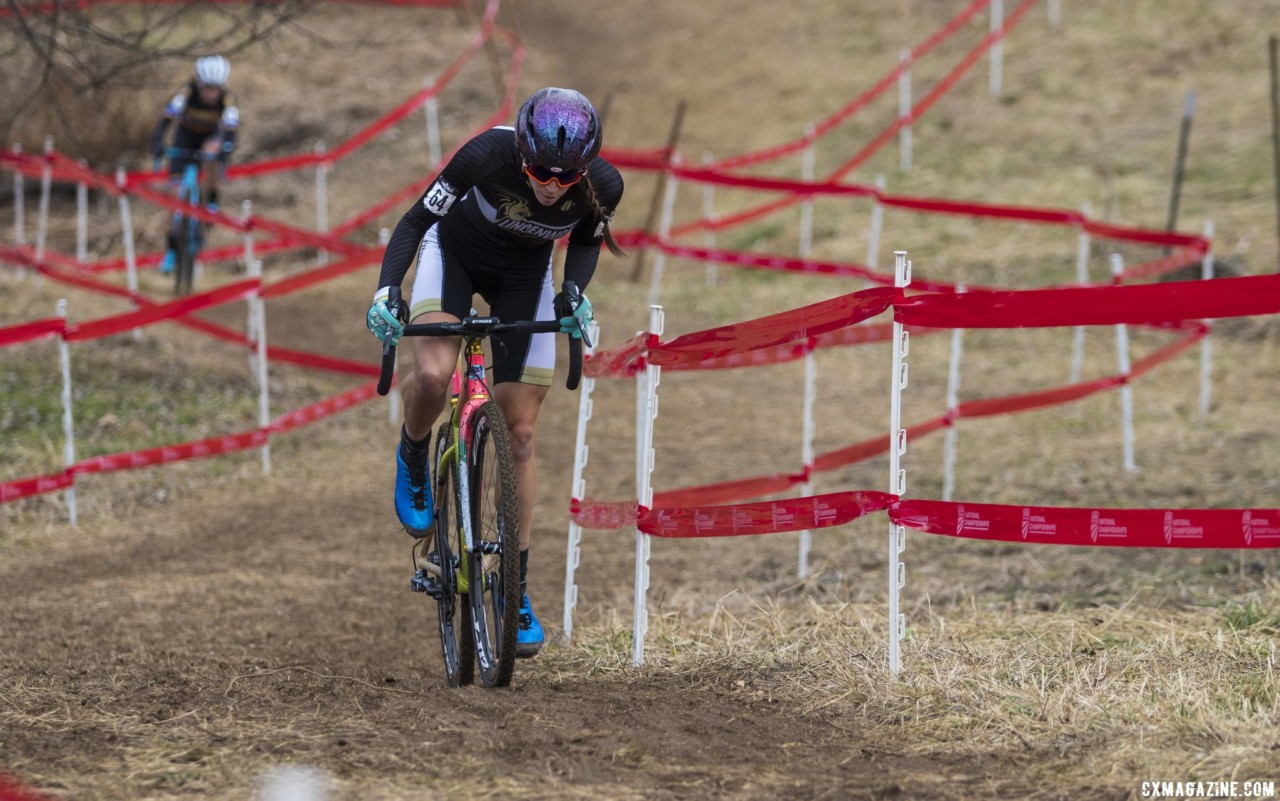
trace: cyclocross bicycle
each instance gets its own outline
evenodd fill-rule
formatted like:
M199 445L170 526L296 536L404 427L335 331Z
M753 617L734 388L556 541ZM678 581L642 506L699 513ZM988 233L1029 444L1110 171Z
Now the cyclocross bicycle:
M171 230L173 237L175 256L174 270L176 295L185 295L191 292L193 285L194 265L204 242L206 224L197 217L184 210L175 210L172 216ZM187 159L178 188L177 199L182 203L199 208L203 202L202 163L215 161L218 156L211 156L203 151L170 148L165 152L169 159Z
M438 427L432 474L435 507L434 531L413 544L415 574L409 586L436 599L439 631L448 684L455 687L472 683L477 663L484 687L509 685L515 664L518 606L520 602L518 520L515 472L508 427L501 409L487 386L483 340L498 333L558 333L562 328L557 320L504 322L495 317L471 315L457 322L406 324L403 336L460 336L463 341L461 360L451 379L450 417ZM384 340L381 374L377 390L383 396L389 391L396 360L395 344ZM583 340L570 336L568 390L577 389L581 374ZM563 286L573 309L582 301L572 281ZM388 303L393 309L402 305L400 288L391 286Z

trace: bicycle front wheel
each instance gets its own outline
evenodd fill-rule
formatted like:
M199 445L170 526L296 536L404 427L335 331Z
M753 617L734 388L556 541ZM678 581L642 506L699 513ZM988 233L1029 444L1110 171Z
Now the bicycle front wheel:
M485 687L504 686L510 684L516 656L517 619L519 602L519 542L515 471L508 426L498 404L491 400L481 405L474 415L472 434L468 450L469 499L473 533L473 549L469 556L470 600L475 640L475 653Z
M177 236L175 258L175 294L179 296L189 294L192 288L195 258L200 246L199 241L198 221L192 217L183 216L179 221Z
M456 517L456 501L454 494L456 456L445 457L452 444L450 424L446 422L440 426L437 434L435 458L436 472L434 489L435 507L435 532L429 558L441 569L440 583L441 593L436 597L439 632L448 685L452 688L471 684L474 676L475 657L469 597L459 591L458 570L460 549L455 538L461 529Z

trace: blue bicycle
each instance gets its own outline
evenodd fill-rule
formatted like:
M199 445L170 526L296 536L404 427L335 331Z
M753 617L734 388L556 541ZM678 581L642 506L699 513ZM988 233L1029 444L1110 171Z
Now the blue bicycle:
M171 261L167 253L161 268L162 272L172 271L175 278L175 295L186 295L192 291L195 263L205 241L206 224L197 217L181 209L173 212L169 241L173 255ZM180 159L185 162L178 187L177 200L191 207L200 207L203 202L202 166L204 161L215 161L218 156L195 150L170 148L165 152L169 159Z

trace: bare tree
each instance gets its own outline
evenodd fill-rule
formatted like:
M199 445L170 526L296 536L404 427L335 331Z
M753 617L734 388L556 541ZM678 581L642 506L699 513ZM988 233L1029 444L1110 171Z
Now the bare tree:
M34 126L42 126L81 153L96 150L105 131L117 125L116 137L130 133L117 129L122 120L132 123L128 98L139 89L152 88L160 81L172 83L175 70L184 69L198 56L216 53L231 56L260 41L307 11L315 0L271 0L121 3L116 0L0 0L0 91L7 99L0 111L0 136L5 138L41 136Z

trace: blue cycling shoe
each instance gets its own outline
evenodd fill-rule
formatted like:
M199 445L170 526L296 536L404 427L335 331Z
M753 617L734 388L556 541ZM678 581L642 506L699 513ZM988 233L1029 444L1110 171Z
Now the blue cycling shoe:
M397 469L394 499L396 511L401 524L410 535L419 538L424 538L432 533L434 521L433 499L425 465L415 469L408 466L397 448Z
M544 642L544 636L543 629L531 608L529 597L526 593L521 599L518 611L518 624L516 650L516 656L522 658L533 657L538 653Z
M167 275L172 274L176 259L175 252L171 249L167 249L164 254L159 266L159 270L162 275Z

